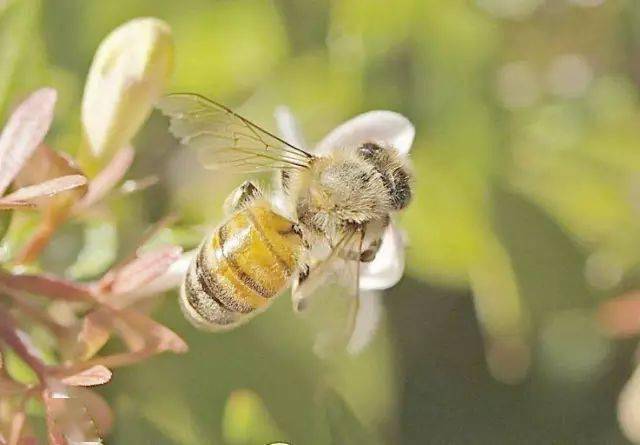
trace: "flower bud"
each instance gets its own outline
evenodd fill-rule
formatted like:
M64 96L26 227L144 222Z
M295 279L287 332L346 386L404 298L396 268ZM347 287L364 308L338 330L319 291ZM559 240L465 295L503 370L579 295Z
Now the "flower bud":
M140 18L129 21L116 29L101 43L94 57L87 79L82 104L82 122L86 144L83 149L88 151L103 164L118 150L129 143L150 113L155 102L163 92L171 73L173 57L173 44L170 27L164 22L154 18Z

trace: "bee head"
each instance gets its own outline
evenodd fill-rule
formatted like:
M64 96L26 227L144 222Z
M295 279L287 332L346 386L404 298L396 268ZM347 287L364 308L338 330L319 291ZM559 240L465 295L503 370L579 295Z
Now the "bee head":
M380 175L390 198L392 209L397 211L405 208L410 202L412 193L411 192L410 175L404 163L395 149L391 148L387 149L377 144L370 142L366 142L359 146L357 150L359 155L366 161L369 162Z

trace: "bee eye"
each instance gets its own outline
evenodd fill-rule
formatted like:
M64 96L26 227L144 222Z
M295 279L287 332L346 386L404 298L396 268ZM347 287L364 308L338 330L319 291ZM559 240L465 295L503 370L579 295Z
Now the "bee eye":
M365 143L359 147L359 152L365 159L369 159L374 157L378 155L382 150L382 149L383 148L376 144L372 143Z

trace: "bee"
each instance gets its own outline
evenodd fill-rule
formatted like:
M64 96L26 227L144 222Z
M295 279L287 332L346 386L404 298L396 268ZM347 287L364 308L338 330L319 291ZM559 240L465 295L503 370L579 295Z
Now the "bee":
M191 263L181 289L180 304L185 317L197 327L206 330L226 330L242 324L269 306L275 297L290 285L292 276L296 273L304 247L301 232L298 225L275 212L258 187L250 181L246 181L228 198L225 206L230 214L229 218L215 229L203 242Z
M412 198L411 175L405 159L395 148L373 140L361 142L324 153L310 153L267 131L223 105L196 94L179 94L166 95L157 106L170 119L170 131L184 145L198 151L203 165L207 168L246 173L275 171L286 206L292 211L291 220L278 215L263 197L246 203L204 243L185 280L183 304L186 313L198 320L197 325L235 326L243 320L244 316L266 306L272 297L291 285L295 309L303 309L310 297L339 262L348 265L342 269L353 271L351 292L355 294L353 312L357 311L359 271L359 264L375 258L392 214L406 208ZM288 252L288 268L270 282L258 279L269 270L278 271L280 266L275 255L266 256L264 245L258 245L260 230L268 232L268 242ZM225 287L219 285L223 270L228 281ZM261 217L251 220L250 214L257 215L259 208ZM236 252L231 258L225 255L226 250ZM248 194L255 193L255 186L248 187ZM243 268L233 266L234 261L243 263ZM205 306L209 312L208 317L202 317ZM328 250L328 254L320 255L313 253ZM224 248L225 241L235 247Z

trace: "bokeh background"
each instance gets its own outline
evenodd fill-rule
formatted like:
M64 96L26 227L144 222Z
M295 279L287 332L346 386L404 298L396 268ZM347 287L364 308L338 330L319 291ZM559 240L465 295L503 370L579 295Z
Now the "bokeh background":
M633 0L272 0L0 0L0 121L21 96L46 84L58 89L60 98L50 142L71 153L80 142L80 103L85 77L98 43L115 27L134 17L153 16L165 20L174 31L175 71L170 90L202 93L234 107L265 127L274 128L273 109L280 104L290 105L311 143L351 116L372 109L390 109L407 115L416 126L417 136L411 153L416 177L414 202L399 220L408 237L406 278L384 295L385 319L368 349L358 356L321 361L311 351L312 333L305 321L293 316L286 296L246 327L220 336L197 332L181 318L174 293L158 302L155 315L186 339L191 351L183 356L165 355L117 372L103 391L117 414L115 428L107 444L238 444L285 440L297 445L328 444L331 430L361 423L369 438L352 433L354 443L421 444L629 444L617 419L618 397L634 368L635 339L615 340L599 322L600 305L640 285L640 102L640 3ZM155 112L135 142L138 155L131 177L158 176L159 184L115 206L117 220L91 222L93 246L77 261L79 241L73 230L61 231L45 254L50 270L79 277L97 275L147 226L169 211L180 216L181 228L166 233L184 244L197 243L193 228L215 224L221 217L221 203L239 178L205 171L167 135L166 120ZM249 443L237 435L247 424L255 430Z

